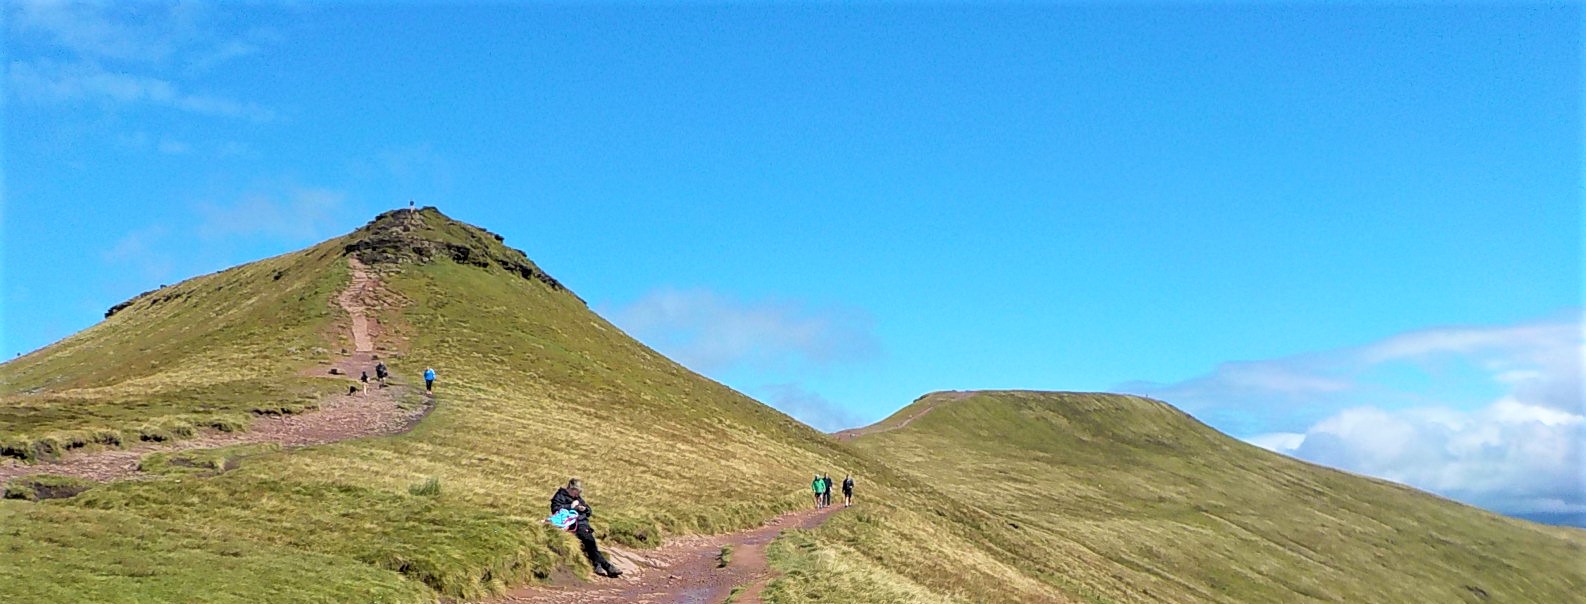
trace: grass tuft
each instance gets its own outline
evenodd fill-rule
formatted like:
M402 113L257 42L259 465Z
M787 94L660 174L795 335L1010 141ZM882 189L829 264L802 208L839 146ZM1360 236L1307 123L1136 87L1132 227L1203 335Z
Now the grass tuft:
M438 478L432 477L421 483L414 484L409 486L408 490L411 495L425 497L438 497L441 493L441 484Z

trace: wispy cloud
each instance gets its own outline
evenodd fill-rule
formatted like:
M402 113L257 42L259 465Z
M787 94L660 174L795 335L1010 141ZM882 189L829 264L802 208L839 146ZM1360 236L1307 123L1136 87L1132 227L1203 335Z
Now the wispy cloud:
M1272 450L1322 464L1408 484L1479 505L1514 514L1551 513L1586 513L1586 480L1582 467L1586 416L1505 398L1487 407L1470 412L1438 407L1391 411L1370 407L1347 409L1313 425L1302 434L1262 434L1247 440Z
M160 241L169 234L169 229L163 226L152 226L133 231L120 238L102 253L102 257L108 264L128 268L136 272L141 281L158 281L170 278L175 267L175 257L160 247Z
M1267 360L1224 364L1206 375L1174 384L1130 383L1118 389L1165 399L1259 446L1323 464L1401 482L1509 513L1580 513L1586 510L1583 446L1586 436L1586 396L1582 389L1582 374L1586 372L1586 338L1579 309L1559 318L1505 326L1435 328L1397 335L1359 347Z
M880 349L871 331L871 319L861 311L832 308L814 308L798 303L779 301L746 301L729 298L704 289L682 290L665 288L651 292L632 304L608 312L613 321L642 340L696 370L708 372L738 367L773 369L802 364L818 366L870 358Z
M198 234L210 238L223 238L237 236L257 236L278 238L293 241L310 240L327 234L343 211L346 194L332 189L312 187L290 187L280 191L267 193L257 192L249 193L225 202L205 202L197 207L201 221L197 228Z
M764 400L773 407L813 427L828 432L859 425L861 421L852 411L796 384L774 384L764 386L758 389Z
M90 101L111 104L145 104L170 108L198 115L244 119L259 122L269 121L275 118L274 112L257 104L238 101L222 97L187 93L169 81L153 77L108 71L91 63L63 63L46 60L14 61L8 67L8 81L16 98L24 102L47 103Z
M208 69L259 52L259 45L245 38L216 38L215 16L208 7L199 3L177 3L168 5L64 2L18 2L6 4L13 59L6 67L7 92L20 102L39 105L73 105L92 102L105 107L144 106L171 109L202 116L260 121L275 120L276 112L255 102L202 91L194 91L176 81L180 74Z

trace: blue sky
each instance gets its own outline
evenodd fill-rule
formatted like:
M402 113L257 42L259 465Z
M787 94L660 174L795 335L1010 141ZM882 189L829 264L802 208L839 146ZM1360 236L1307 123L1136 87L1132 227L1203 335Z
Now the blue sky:
M1518 4L1457 7L1173 4L797 6L771 5L289 4L216 7L168 3L77 5L13 1L5 9L3 353L27 352L95 323L107 307L151 287L294 249L346 232L410 198L498 232L628 331L699 371L827 429L872 422L929 390L996 388L1127 391L1160 397L1234 435L1292 455L1409 483L1514 514L1586 514L1581 475L1582 118L1581 9Z

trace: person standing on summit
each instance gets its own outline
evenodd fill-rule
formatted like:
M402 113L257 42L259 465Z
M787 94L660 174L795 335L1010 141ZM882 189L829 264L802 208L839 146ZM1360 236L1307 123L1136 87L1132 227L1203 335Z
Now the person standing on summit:
M553 515L563 510L572 510L578 514L572 530L582 545L583 550L595 571L611 578L618 578L623 572L611 564L599 550L589 519L592 515L592 510L582 498L582 485L580 479L574 477L554 494L550 502L550 510Z
M427 368L424 373L424 377L427 393L431 393L434 381L436 378L436 374L433 368Z

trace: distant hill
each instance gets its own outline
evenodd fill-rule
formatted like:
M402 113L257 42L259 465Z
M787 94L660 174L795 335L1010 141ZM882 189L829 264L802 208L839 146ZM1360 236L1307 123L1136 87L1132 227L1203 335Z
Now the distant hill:
M996 391L929 394L851 442L862 451L1002 520L998 530L1007 550L1028 571L1078 601L1403 602L1581 602L1586 589L1586 531L1543 526L1490 513L1400 485L1307 464L1231 439L1161 402L1131 396L1073 393Z
M771 562L785 573L764 594L774 602L1483 601L1579 602L1583 533L1503 518L1398 486L1319 468L1235 442L1161 403L1128 397L1043 393L940 393L923 398L877 426L832 437L683 367L630 338L500 236L428 209L384 213L359 230L305 249L162 287L116 306L102 323L0 367L0 470L49 470L48 460L250 426L266 415L309 414L352 382L328 371L382 360L392 368L398 399L434 409L409 432L299 448L254 444L143 456L137 479L98 485L38 478L29 494L77 495L35 502L0 500L0 602L427 602L477 599L586 565L568 535L541 525L550 492L573 474L587 481L601 540L642 550L679 535L747 528L807 503L811 474L856 475L861 503L813 531L787 534L770 547ZM440 373L434 399L423 398L418 375L428 366ZM352 335L356 322L367 324L372 349L360 353Z

